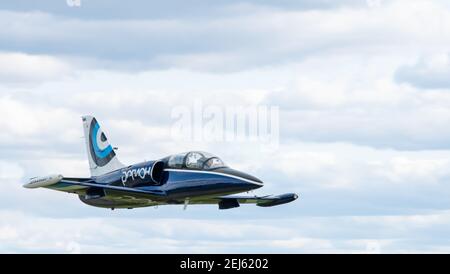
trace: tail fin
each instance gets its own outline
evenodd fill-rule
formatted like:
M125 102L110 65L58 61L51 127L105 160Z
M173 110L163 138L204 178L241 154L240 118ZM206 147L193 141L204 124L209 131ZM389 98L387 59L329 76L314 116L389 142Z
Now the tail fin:
M90 167L90 171L92 176L99 176L124 167L124 165L119 161L113 148L109 143L105 135L99 125L95 117L91 116L83 116L82 119L83 123L84 133Z

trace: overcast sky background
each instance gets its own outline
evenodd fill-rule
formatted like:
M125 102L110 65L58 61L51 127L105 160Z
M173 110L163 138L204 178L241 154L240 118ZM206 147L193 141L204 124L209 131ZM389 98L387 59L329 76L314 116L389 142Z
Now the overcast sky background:
M164 253L191 252L217 253L228 252L251 253L372 252L450 252L450 58L450 2L442 0L355 0L213 1L141 1L81 0L81 7L69 7L64 0L47 1L3 1L0 5L0 239L0 252L141 252ZM221 156L230 166L254 174L267 184L255 194L300 193L300 200L270 209L246 205L238 209L219 211L216 206L191 206L185 211L179 206L113 211L86 206L74 195L42 189L32 190L21 188L29 177L58 173L68 176L89 176L80 116L91 113L97 117L113 145L118 146L120 160L129 164L194 149L206 150ZM280 146L275 152L262 149L260 144L191 142L188 138L177 143L170 139L171 111L175 106L190 105L199 98L206 105L261 105L278 106L280 110Z

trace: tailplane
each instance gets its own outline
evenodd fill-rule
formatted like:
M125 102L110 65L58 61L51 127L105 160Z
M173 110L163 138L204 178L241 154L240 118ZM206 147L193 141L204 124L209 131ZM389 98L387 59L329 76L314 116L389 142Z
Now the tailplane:
M97 121L94 116L83 116L82 119L83 123L84 133L90 167L90 171L92 176L97 176L105 174L119 169L125 166L119 161L115 152L113 148L109 143L105 135Z

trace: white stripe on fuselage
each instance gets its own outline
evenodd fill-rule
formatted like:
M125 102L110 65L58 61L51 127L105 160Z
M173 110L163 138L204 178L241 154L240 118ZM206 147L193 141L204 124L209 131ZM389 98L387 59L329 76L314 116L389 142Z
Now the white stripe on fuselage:
M210 171L195 170L177 169L172 169L168 168L170 169L164 169L164 171L186 172L195 173L199 173L210 174L219 175L236 179L248 182L254 184L262 186L264 184L259 182L258 182L244 178L238 176L222 173Z

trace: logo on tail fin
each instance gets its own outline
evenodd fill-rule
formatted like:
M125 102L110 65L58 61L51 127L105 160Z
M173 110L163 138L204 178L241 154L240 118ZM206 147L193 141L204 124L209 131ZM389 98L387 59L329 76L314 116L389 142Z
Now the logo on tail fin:
M100 167L107 165L115 155L115 153L112 147L108 142L106 137L95 118L94 117L90 125L89 132L89 147L92 158L96 165Z

